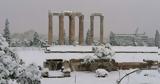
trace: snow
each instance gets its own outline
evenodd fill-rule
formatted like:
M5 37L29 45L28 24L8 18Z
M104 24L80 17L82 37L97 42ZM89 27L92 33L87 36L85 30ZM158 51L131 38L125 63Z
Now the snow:
M89 55L93 55L93 53L86 53L88 54L82 53L66 53L68 54L64 53L44 53L44 51L43 50L39 50L38 48L38 50L34 49L35 50L30 49L32 50L18 50L17 53L20 58L24 60L27 65L31 63L35 63L39 65L43 66L43 62L47 60L45 59L62 59L66 60L73 59L81 59L85 57L85 56L89 54Z
M42 84L54 84L52 83L61 84L107 84L117 84L116 81L123 76L128 73L134 70L120 70L120 74L118 71L109 72L109 74L108 76L104 78L100 78L96 77L96 73L94 72L71 72L71 77L63 78L44 78L41 80ZM93 56L95 54L93 53L45 53L44 50L37 48L17 48L16 51L18 55L21 59L23 59L26 64L36 63L41 66L43 66L43 62L47 60L45 59L62 59L66 60L73 59L79 59L84 58L89 55L89 56ZM115 46L111 49L122 53L117 53L112 57L118 62L143 62L143 59L153 60L160 61L160 57L158 54L158 48L154 47L123 47L121 46L117 47ZM159 74L158 70L143 70L143 71L131 74L123 80L121 84L156 84L160 82L159 77L160 79L160 72ZM60 46L55 46L50 48L51 49L55 51L82 51L87 51L85 50L91 51L93 47L89 46ZM144 53L142 53L138 52L140 51ZM125 52L130 52L128 53L123 53ZM52 71L51 74L52 76Z
M43 78L41 82L43 83L41 84L52 84L53 82L57 84L117 84L116 81L123 77L126 74L134 70L120 70L120 72L117 71L109 72L109 75L104 78L100 78L96 77L96 73L92 72L73 72L71 73L71 77L63 78ZM160 79L160 72L159 74L158 70L143 70L143 71L136 73L138 72L136 72L132 74L127 77L126 77L122 80L121 84L158 84L160 82L159 77ZM147 75L147 76L145 75L146 73Z
M160 56L156 53L116 53L112 58L116 60L116 62L143 62L143 59L148 60L160 61Z
M18 56L26 62L26 64L29 64L33 62L38 64L39 65L43 65L43 62L47 60L45 59L61 59L65 60L74 59L81 59L85 58L86 54L87 55L93 56L95 54L93 53L45 53L44 50L37 48L17 48L16 51Z
M94 56L94 53L45 53L44 50L43 50L39 48L17 48L17 53L20 58L24 60L27 65L33 63L33 62L41 66L43 66L43 62L47 60L45 59L61 59L65 60L76 59L83 59L87 57L85 56L93 56L93 58L97 58L98 57ZM159 57L158 53L135 53L132 52L128 53L116 53L112 58L116 60L114 61L121 62L143 62L143 59L150 60L160 61L160 55ZM56 47L55 45L54 49L58 51L59 50L63 48L59 46ZM72 47L76 48L74 50L81 48L80 47L80 46L79 46L75 47L74 46L70 46L69 48L71 51L71 47ZM82 47L87 49L92 47L88 46L88 47L86 46L81 46ZM151 48L151 50L152 52L155 48L150 47L147 49ZM66 47L65 45L63 50L67 50L67 45ZM113 47L111 48L116 49L116 47ZM149 50L146 49L146 51L150 51ZM132 49L131 49L129 50L134 50ZM133 48L132 46L131 48ZM144 46L143 48L145 48ZM135 47L134 49L136 49Z
M48 73L49 77L58 76L63 76L63 72L59 71L49 71Z
M105 44L107 45L103 46L94 47L93 50L96 56L101 59L111 59L112 57L113 55L114 57L115 51L111 48L110 44Z
M112 46L112 49L116 52L153 52L157 53L158 51L158 47L153 47L139 46ZM96 47L94 46L83 46L75 45L77 46L67 45L55 45L57 46L52 46L47 48L48 50L53 51L92 51L92 47Z
M104 69L97 69L96 72L96 76L99 77L104 77L108 75L109 73Z
M84 62L84 64L93 63L96 58L97 57L93 58L95 57L88 55L83 58L85 60L81 63L83 64Z
M139 46L112 46L112 49L117 52L153 52L157 53L158 51L158 47L153 47Z
M48 47L47 49L51 51L92 51L92 46L83 46L75 45L77 46L64 45L57 45L59 46L55 45L57 46Z
M66 10L62 12L66 13L72 13L74 11Z
M134 73L125 79L123 80L121 84L125 84L129 79L129 84L158 84L158 82L160 82L159 80L160 76L160 72L159 74L157 70L144 70L139 73Z
M109 84L114 84L114 81L109 81L106 76L105 80L104 78L100 79L102 78L97 78L95 74L96 73L88 72L72 72L71 75L71 77L63 78L48 78L50 79L43 78L41 82L43 83L41 84L46 84L46 83L48 84L52 84L54 82L57 84L106 84L106 82ZM111 78L115 78L117 77L113 77Z
M0 34L0 48L3 49L7 47L8 47L8 43L7 43L5 38Z
M64 72L71 72L71 69L69 68L67 68L62 71Z

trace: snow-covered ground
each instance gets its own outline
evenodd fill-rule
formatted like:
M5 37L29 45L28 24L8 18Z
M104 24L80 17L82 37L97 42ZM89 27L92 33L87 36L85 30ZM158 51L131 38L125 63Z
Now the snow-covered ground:
M139 46L112 46L112 49L117 52L158 52L158 47L153 47ZM57 45L55 46L46 48L51 51L92 51L92 47L94 46L83 46L75 45L77 46L63 45Z
M24 60L27 65L33 62L41 66L43 66L43 62L47 60L45 59L62 59L66 60L73 59L78 59L83 58L87 55L93 55L93 53L86 53L88 54L84 53L45 53L44 50L39 49L35 49L34 47L34 49L30 48L28 49L18 49L17 52L18 56L22 59Z
M112 46L112 49L117 52L156 52L154 53L158 52L158 47L154 47L140 46Z
M122 70L124 71L120 70L122 71L116 71L110 72L108 76L104 78L99 78L95 76L97 75L93 72L73 72L71 73L71 77L65 78L43 78L41 82L43 83L41 84L54 84L52 83L61 84L117 84L116 81L120 79L119 78L123 77L125 74L130 72L134 70ZM158 70L144 70L140 72L136 72L132 74L127 77L124 78L120 84L159 84L160 80L159 81L160 77L160 73L158 73Z
M92 51L92 47L94 46L83 46L75 45L77 46L64 45L57 45L55 46L46 48L51 51Z
M73 59L81 59L85 58L85 56L89 55L94 57L95 58L97 57L93 56L95 54L93 53L45 53L44 50L43 50L39 48L17 48L17 53L21 59L22 59L27 63L25 64L29 64L33 62L37 63L38 65L42 66L44 61L46 61L46 59L62 59L66 60ZM143 59L150 60L160 61L160 56L158 55L158 48L153 47L149 47L146 51L147 53L133 53L129 52L131 53L117 53L113 56L113 60L114 59L118 62L143 62ZM139 50L144 48L145 50L145 47L139 47L134 48L134 47L129 47L134 49L130 49L129 51L134 50L132 51L136 51L136 48L137 48L138 51L138 48L140 48ZM60 48L61 50L60 46L55 47L55 51L57 47L57 52ZM78 49L78 50L80 49L81 51L81 47L79 45L77 49L76 47L75 50ZM119 51L121 48L124 51L125 48L120 47ZM152 53L150 53L147 52L150 52L149 49L151 48ZM67 50L67 47L65 47L64 50ZM154 51L157 51L157 53L155 52L153 54L153 50ZM118 47L117 48L113 47L116 50ZM91 48L90 46L87 47ZM73 45L72 47L74 47ZM69 46L68 48L70 48ZM144 51L143 49L142 51ZM62 50L63 52L63 49Z
M160 56L156 53L117 53L113 56L113 60L114 59L118 62L143 62L143 59L148 60L160 61Z
M109 72L109 74L107 77L103 78L97 78L95 72L71 72L71 77L65 78L44 78L41 80L42 84L54 84L52 83L61 84L116 84L116 81L127 73L131 72L133 70L121 70L120 73L117 71ZM44 50L36 48L17 48L17 53L20 58L24 60L26 64L29 64L33 62L39 64L37 65L43 66L43 62L47 59L67 59L67 60L71 59L75 59L84 58L87 54L92 55L95 53L44 53ZM159 84L160 80L160 73L156 70L145 70L139 73L134 73L123 80L121 84ZM159 57L157 52L156 54L157 49L155 48L151 48L151 50L149 51L149 48L145 50L144 49L142 50L147 52L147 53L117 53L112 57L118 62L141 62L144 60L142 59L159 60L160 62L160 55ZM57 46L57 51L60 50L62 50L58 47ZM119 50L123 50L125 48L119 48ZM148 53L148 52L153 51L155 52L153 53ZM137 49L135 48L131 51L135 51ZM63 49L67 51L67 47ZM75 48L75 50L77 49L79 48ZM138 49L141 50L142 48ZM91 49L91 47L88 48ZM89 49L87 48L86 48L87 50ZM55 50L56 52L56 47ZM130 48L132 48L131 46ZM116 47L115 49L117 49Z

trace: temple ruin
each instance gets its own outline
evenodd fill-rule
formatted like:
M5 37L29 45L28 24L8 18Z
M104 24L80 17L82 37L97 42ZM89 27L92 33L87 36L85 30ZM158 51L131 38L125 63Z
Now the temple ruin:
M75 39L75 18L78 17L79 19L79 45L83 45L84 41L84 16L83 14L79 12L66 11L61 13L55 12L53 13L49 12L48 15L48 22L49 20L48 24L49 22L48 26L49 24L48 29L48 44L51 45L53 41L53 16L58 16L59 18L59 37L58 41L60 42L57 42L61 45L64 45L64 16L70 17L69 18L69 45L72 45L74 43ZM94 33L94 16L99 16L100 18L100 42L103 43L103 22L104 16L100 13L95 13L91 15L90 18L90 20L91 24L90 22L91 34L91 40L89 44L91 45L93 43Z
M64 16L68 16L69 18L69 44L72 45L75 40L75 17L77 16L79 19L79 45L82 45L84 40L83 30L84 24L83 26L84 19L84 15L80 13L76 12L69 12L57 13L53 13L49 12L48 16L49 20L49 24L48 35L48 44L51 45L53 41L53 24L52 20L53 16L58 16L59 18L59 44L62 45L64 44Z
M90 35L91 33L91 39L89 43L91 45L94 41L94 17L96 16L100 17L100 43L103 43L103 26L104 16L100 13L93 13L92 15L91 13L90 20L90 33L91 31Z

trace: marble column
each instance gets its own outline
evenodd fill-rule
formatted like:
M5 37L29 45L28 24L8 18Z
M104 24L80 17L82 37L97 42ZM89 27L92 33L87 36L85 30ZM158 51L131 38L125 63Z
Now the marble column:
M94 16L90 16L90 38L89 45L91 45L93 43L94 39L93 40L94 36Z
M103 43L103 34L104 30L103 32L103 26L104 16L100 16L100 42Z
M84 39L84 16L83 15L79 17L79 45L83 45Z
M52 45L53 39L53 35L52 22L52 15L53 17L52 13L49 12L48 15L48 44L51 45Z
M59 17L59 43L60 45L64 45L64 17L65 16L61 15Z
M70 17L69 15L69 44L72 45L75 40L75 16L71 15Z

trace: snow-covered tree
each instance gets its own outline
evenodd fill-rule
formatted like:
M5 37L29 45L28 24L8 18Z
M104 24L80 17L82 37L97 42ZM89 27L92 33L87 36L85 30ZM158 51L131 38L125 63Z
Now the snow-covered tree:
M89 28L86 35L86 40L85 41L87 45L88 45L91 39L90 34L91 36Z
M4 37L0 34L0 50L4 50L5 48L9 46Z
M40 40L39 36L37 32L35 32L33 38L33 46L37 46L36 47L40 46Z
M17 83L24 84L40 84L41 73L38 66L35 64L30 64L30 65L25 68L26 69L21 68L20 72L21 70L21 74L19 76L17 81L19 82ZM26 71L23 71L24 70Z
M96 56L101 59L111 59L114 54L115 54L114 49L113 51L110 44L107 44L103 46L99 46L93 47L93 51L95 52L95 56Z
M0 50L1 48L0 53L0 83L3 84L8 84L8 80L11 79L15 79L17 76L15 73L19 67L20 63L19 65L19 59L15 52L10 49L9 50L8 44L5 40L5 39L0 33Z
M10 47L11 40L9 27L9 22L7 18L5 22L5 27L3 37L5 38L9 45Z
M156 46L160 47L160 35L158 30L156 30L155 39L155 46Z
M116 46L118 46L118 43L116 42L115 35L113 32L110 32L110 44Z
M83 58L84 59L82 63L83 64L91 64L95 62L95 58L92 56L88 55Z
M20 76L27 72L28 73L32 73L32 70L36 73L34 74L38 74L38 76L35 76L35 75L29 78L28 79L33 80L33 78L35 82L35 78L38 82L40 80L39 77L40 79L39 75L38 70L37 68L25 67L24 63L22 63L22 60L20 60L15 51L14 53L14 50L12 50L8 47L8 43L6 42L4 37L0 34L0 84L8 84L9 80L11 80L11 79L15 81L16 79L18 83L18 79L26 79L28 78L26 77ZM22 84L40 84L38 83L19 83ZM31 70L28 70L28 68L31 69ZM37 70L37 73L36 72Z
M93 43L94 46L102 46L105 45L100 42L100 41L94 40Z
M81 61L82 67L83 65L86 69L87 70L92 71L92 69L95 64L95 60L94 56L88 55L84 57L82 63ZM93 66L92 67L92 65L93 65Z

